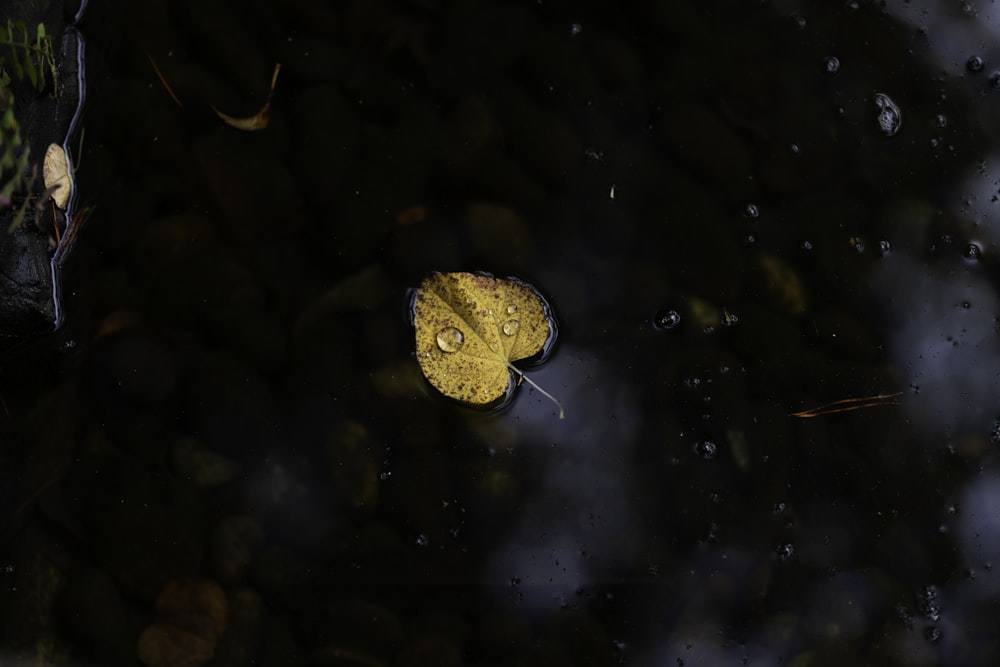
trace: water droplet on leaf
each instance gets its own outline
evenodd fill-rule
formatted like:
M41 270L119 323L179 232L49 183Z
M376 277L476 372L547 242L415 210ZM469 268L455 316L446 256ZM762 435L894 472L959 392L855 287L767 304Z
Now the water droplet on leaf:
M456 352L461 348L464 343L464 336L461 331L454 327L446 327L438 332L436 338L438 347L445 352L451 353Z
M512 336L518 333L520 326L519 320L509 320L503 324L502 329L504 334L508 336Z
M509 315L511 315L515 314L518 310L518 309L517 305L511 304L512 305L508 305L506 310Z

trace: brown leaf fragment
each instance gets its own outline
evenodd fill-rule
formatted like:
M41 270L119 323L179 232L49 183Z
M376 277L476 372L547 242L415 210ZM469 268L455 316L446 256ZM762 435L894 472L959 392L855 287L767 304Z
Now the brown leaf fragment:
M243 118L237 118L229 115L212 106L213 110L222 121L235 128L246 131L257 131L265 129L268 125L269 121L271 99L281 67L281 63L277 63L274 68L268 96L260 110L252 116Z

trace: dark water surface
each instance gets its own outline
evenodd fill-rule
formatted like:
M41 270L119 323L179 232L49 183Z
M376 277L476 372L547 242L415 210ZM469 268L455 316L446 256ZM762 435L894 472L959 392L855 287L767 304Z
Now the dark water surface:
M66 269L66 326L3 357L0 379L0 665L99 665L215 665L982 665L1000 657L1000 460L999 155L1000 11L988 2L560 2L156 0L92 3L83 26L88 42L88 104L79 181L81 202L97 207ZM406 294L433 270L513 275L536 286L552 304L561 329L552 356L529 375L563 402L567 418L529 385L496 414L463 407L437 394L419 374ZM225 126L211 110L249 117L263 104L276 62L282 63L267 130L251 133ZM803 417L790 414L839 400L891 394L881 405ZM150 59L184 105L172 102Z

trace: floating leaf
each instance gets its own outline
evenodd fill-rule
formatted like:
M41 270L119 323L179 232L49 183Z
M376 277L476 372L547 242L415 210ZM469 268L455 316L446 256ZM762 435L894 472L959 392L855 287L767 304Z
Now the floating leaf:
M65 210L73 187L72 175L69 169L67 157L64 149L57 144L53 143L48 146L43 162L43 184L47 191L51 191L52 200L60 210Z
M524 375L512 362L538 355L549 348L555 337L555 326L547 304L532 286L512 278L496 278L489 274L464 273L434 273L425 278L415 295L413 309L417 357L423 373L430 383L444 395L469 404L483 406L493 404L510 392L513 371L558 405L561 419L564 413L560 402Z
M255 115L244 118L236 118L224 113L214 107L212 107L216 114L227 124L235 128L246 131L256 131L265 129L268 125L269 121L270 105L271 99L281 67L280 62L274 66L270 87L267 98L262 107Z

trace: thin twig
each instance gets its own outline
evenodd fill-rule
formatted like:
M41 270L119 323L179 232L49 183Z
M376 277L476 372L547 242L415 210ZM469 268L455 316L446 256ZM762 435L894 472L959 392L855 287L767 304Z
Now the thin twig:
M897 400L891 400L902 396L902 391L888 394L882 394L871 396L842 399L813 408L792 413L788 416L803 418L809 418L829 414L851 411L866 408L902 404Z
M147 57L150 63L161 83L170 96L179 108L183 106L181 102L170 86L161 72L152 56L147 53Z

